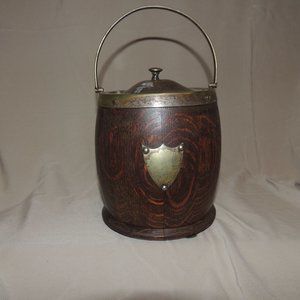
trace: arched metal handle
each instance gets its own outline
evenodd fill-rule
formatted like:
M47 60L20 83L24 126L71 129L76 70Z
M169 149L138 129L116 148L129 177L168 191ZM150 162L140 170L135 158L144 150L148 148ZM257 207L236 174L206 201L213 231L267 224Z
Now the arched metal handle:
M94 67L94 71L95 89L96 93L102 92L105 90L101 87L99 87L98 76L98 66L99 56L104 43L106 39L115 26L128 16L139 11L151 9L156 9L169 11L177 14L182 16L187 19L195 25L201 32L204 36L209 45L213 58L214 69L213 80L208 86L212 88L217 88L217 61L215 51L211 41L209 37L206 33L194 19L182 12L168 7L162 6L158 6L143 6L132 10L128 12L115 21L110 27L105 34L102 39L97 50Z

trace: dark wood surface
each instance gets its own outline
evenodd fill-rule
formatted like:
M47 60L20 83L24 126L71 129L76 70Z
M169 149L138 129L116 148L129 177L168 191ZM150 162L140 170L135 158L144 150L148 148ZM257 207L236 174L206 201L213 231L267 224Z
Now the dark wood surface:
M105 207L103 209L102 214L104 222L112 229L117 232L127 236L141 239L156 240L169 240L181 238L186 237L193 237L210 226L213 222L215 218L216 212L215 208L216 207L212 206L209 211L206 215L196 222L192 224L178 227L166 228L156 228L135 226L131 224L127 224L118 220L111 215Z
M96 150L97 168L101 192L105 208L103 214L105 222L113 229L128 236L150 239L164 239L189 236L202 231L210 225L214 218L213 199L219 172L221 143L220 126L218 110L216 103L189 107L122 109L99 108L96 127ZM162 191L153 181L147 171L141 149L142 144L154 148L158 147L163 143L172 148L184 142L184 150L182 167L176 179L167 191ZM137 229L148 234L136 236ZM205 218L210 220L205 222Z

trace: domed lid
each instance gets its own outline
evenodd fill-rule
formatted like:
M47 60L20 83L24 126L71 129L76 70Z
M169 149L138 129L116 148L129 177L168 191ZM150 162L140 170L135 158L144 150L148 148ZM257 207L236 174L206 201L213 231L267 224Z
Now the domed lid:
M216 95L213 87L204 88L187 88L174 81L165 79L159 79L159 73L163 70L160 68L150 68L149 70L152 74L151 80L141 81L125 91L106 92L102 90L99 94L99 106L110 108L132 108L157 107L191 106L208 104L216 102Z
M139 82L126 91L127 93L134 94L146 94L169 93L181 93L192 92L192 90L183 86L178 83L174 81L165 79L161 79L159 78L159 74L163 69L155 67L153 67L148 70L152 73L152 79Z

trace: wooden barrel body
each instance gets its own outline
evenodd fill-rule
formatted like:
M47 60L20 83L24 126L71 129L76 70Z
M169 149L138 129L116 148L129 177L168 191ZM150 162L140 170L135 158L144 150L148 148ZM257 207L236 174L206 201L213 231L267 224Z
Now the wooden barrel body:
M176 107L109 108L99 106L96 127L96 151L97 169L101 193L104 204L103 213L103 219L108 226L119 233L136 238L159 240L170 239L193 236L211 225L215 217L215 210L213 202L219 172L221 148L221 133L217 101L210 104ZM185 144L181 167L175 180L165 192L152 179L146 167L140 145L147 145L151 148L156 148L163 144L169 147L175 147L181 143Z

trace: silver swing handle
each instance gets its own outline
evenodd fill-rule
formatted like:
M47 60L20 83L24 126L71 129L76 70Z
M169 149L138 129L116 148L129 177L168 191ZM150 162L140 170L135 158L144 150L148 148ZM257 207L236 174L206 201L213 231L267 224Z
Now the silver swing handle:
M217 60L215 51L212 43L209 37L206 33L194 19L182 12L168 7L155 5L156 6L145 6L139 7L128 12L115 21L106 32L101 41L98 47L96 54L94 66L95 93L100 93L105 91L102 87L99 87L98 74L98 66L99 56L104 43L106 39L115 26L119 23L124 19L132 14L143 10L154 9L164 10L172 12L182 16L187 19L195 25L201 32L204 36L209 46L212 53L214 66L213 81L209 85L210 88L217 88Z

